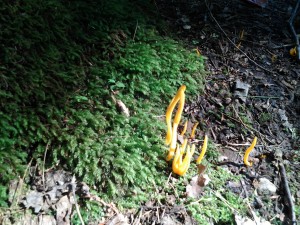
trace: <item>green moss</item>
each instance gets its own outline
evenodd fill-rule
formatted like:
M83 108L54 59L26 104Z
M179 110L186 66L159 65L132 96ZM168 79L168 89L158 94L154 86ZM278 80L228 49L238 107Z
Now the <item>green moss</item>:
M52 0L44 2L33 0L24 1L1 1L0 8L3 15L0 19L2 25L0 34L1 46L0 86L1 106L0 120L1 142L0 160L1 188L0 205L5 207L7 198L6 189L9 181L18 175L23 175L23 168L33 156L35 164L42 161L47 143L50 143L47 156L47 166L60 165L63 169L73 172L76 176L101 193L101 197L118 202L135 192L147 193L133 200L134 204L146 200L154 182L159 186L167 177L165 173L167 166L163 159L165 152L162 137L165 133L164 121L158 118L164 114L168 103L178 88L183 83L187 85L187 96L192 97L202 89L204 73L204 60L193 52L184 48L182 44L167 37L160 36L155 26L155 18L150 14L154 13L149 9L150 17L146 16L143 9L149 3L145 1L83 1L79 0L71 1ZM114 91L114 98L122 101L129 109L131 115L129 119L118 111L111 96ZM92 212L97 207L90 207Z

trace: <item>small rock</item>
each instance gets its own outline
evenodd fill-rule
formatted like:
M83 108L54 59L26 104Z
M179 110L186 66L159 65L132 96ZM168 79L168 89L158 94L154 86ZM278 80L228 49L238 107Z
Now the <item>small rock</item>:
M191 29L191 26L189 25L185 25L184 24L183 29L187 30Z
M174 217L168 216L164 216L161 220L161 225L177 225L182 224Z
M276 187L272 182L265 178L259 178L259 180L257 184L255 185L257 189L258 193L258 194L263 195L265 194L270 195L276 193L277 188Z
M246 100L248 93L249 89L251 86L249 84L241 82L242 81L237 80L235 81L234 90L234 97L235 97L239 99L243 102L244 102L245 104Z

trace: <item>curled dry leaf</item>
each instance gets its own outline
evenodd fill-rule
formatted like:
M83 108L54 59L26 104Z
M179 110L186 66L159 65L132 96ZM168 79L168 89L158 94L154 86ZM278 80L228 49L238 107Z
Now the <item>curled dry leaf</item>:
M204 174L206 168L204 165L200 164L198 166L197 164L198 170L198 175L193 177L190 183L190 184L187 185L186 189L186 193L188 197L194 198L198 198L203 191L203 188L209 183L210 179L207 174Z
M126 106L121 100L117 100L114 95L114 92L113 94L112 92L111 97L113 101L116 105L118 111L122 113L127 117L131 116L130 115L129 109Z
M191 181L186 187L186 191L187 197L196 198L198 198L203 191L202 187L198 185L198 176L194 176Z
M206 170L206 166L202 165L204 164L199 164L197 165L198 171L198 175L202 175L205 171Z
M207 174L201 174L203 175L199 175L198 178L198 185L202 187L207 186L208 184L211 180L208 176Z
M116 103L118 110L126 116L129 117L130 115L129 110L126 106L121 100L117 100Z

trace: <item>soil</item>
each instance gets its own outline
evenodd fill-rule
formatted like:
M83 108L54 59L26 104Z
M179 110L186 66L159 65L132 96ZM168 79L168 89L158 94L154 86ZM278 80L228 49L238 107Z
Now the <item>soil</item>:
M300 178L298 173L300 166L299 149L300 107L300 67L297 58L290 55L289 50L295 46L295 38L292 34L288 21L297 2L278 0L270 1L263 7L244 1L233 0L225 1L214 0L210 1L171 1L160 0L155 2L159 12L170 26L173 32L190 47L206 58L206 65L210 73L208 77L204 92L194 102L190 102L184 111L195 121L199 121L203 132L200 136L206 134L217 144L222 156L217 165L229 168L234 174L243 174L245 186L239 190L233 190L235 187L228 187L245 198L255 192L259 178L266 178L278 187L276 193L267 198L257 195L253 204L254 209L265 219L272 223L275 218L285 224L295 224L296 220L291 213L291 207L287 191L291 190L295 205L299 205L300 201L298 188L300 184ZM255 135L259 138L255 151L251 153L252 167L244 167L243 162L243 153L252 141ZM297 32L298 19L296 15L294 26ZM281 169L288 171L285 175Z

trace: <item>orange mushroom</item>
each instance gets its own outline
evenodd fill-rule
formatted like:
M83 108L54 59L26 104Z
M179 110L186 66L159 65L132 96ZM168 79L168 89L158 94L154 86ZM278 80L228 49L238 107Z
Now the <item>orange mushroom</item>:
M166 115L167 131L166 139L166 143L168 146L171 142L174 136L172 133L172 127L171 120L172 114L177 103L180 101L178 109L175 116L173 125L176 124L178 125L180 121L181 116L183 109L185 101L185 97L184 92L186 90L186 86L184 85L182 85L177 92L175 96L172 100L167 109Z
M247 166L252 166L252 162L249 162L248 159L250 153L254 148L256 144L257 140L257 137L254 137L252 144L250 146L246 151L244 157L244 164Z
M175 157L172 164L172 169L174 173L180 175L178 176L182 176L185 175L190 165L190 162L195 150L195 146L193 143L192 148L189 147L191 146L187 146L187 149L186 154L183 160L182 161L183 154L183 152L178 146L176 152Z
M201 152L196 162L196 164L200 164L206 152L208 140L208 138L206 134L205 136Z
M188 121L186 121L184 125L183 129L181 133L181 135L182 137L185 133L187 129L187 127Z
M195 132L197 127L199 123L197 123L199 122L195 123L192 129L192 131L190 137L190 138L194 139L195 137Z

